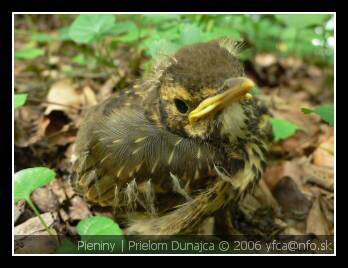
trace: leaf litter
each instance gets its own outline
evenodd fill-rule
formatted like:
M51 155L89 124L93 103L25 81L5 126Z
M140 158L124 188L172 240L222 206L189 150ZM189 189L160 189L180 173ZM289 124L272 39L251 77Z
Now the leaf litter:
M334 226L334 130L314 114L304 115L300 108L311 107L333 102L333 89L329 87L327 82L332 76L333 70L311 65L293 57L281 58L277 55L261 53L246 62L247 75L254 79L259 86L263 98L273 116L294 123L298 128L294 135L284 140L274 143L271 149L268 166L262 180L253 193L245 198L234 210L234 223L240 233L261 235L282 234L305 234L326 235L333 234ZM50 45L51 55L46 54L30 61L15 61L15 92L28 94L27 104L14 112L15 171L44 164L57 171L57 179L46 186L35 191L31 197L44 217L48 217L49 224L54 226L60 235L76 235L76 226L79 221L92 215L110 215L101 209L90 206L74 192L69 182L71 171L71 150L86 109L107 98L114 92L130 85L136 81L147 58L140 56L134 72L134 57L124 46L119 46L114 53L119 66L117 71L105 73L105 69L96 67L91 77L85 66L78 66L68 57L59 52L67 45L59 41L53 41ZM44 232L39 222L27 206L20 203L15 206L15 231L28 235L34 232ZM203 234L213 234L214 218L208 218L201 229ZM22 47L22 38L16 38L15 47Z

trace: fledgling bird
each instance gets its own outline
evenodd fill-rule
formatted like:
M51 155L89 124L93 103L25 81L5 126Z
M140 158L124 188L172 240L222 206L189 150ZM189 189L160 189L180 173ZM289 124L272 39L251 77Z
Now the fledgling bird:
M267 109L259 100L250 94L250 90L254 87L254 83L245 76L242 64L237 58L233 42L227 39L222 39L209 42L190 45L182 48L172 56L162 57L155 66L151 77L129 89L120 91L114 96L91 109L79 130L75 147L73 183L76 190L89 202L105 207L112 207L117 220L126 224L128 234L183 234L195 232L204 219L215 214L231 202L236 202L252 189L259 180L266 165L266 155L271 132Z

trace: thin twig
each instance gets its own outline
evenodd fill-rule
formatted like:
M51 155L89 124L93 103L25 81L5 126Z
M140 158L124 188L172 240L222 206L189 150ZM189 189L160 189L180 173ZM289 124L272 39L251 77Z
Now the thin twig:
M65 107L74 109L76 110L80 110L87 109L87 106L86 108L73 106L73 105L64 104L50 101L37 99L35 98L30 97L29 102L33 102L43 104L56 105Z

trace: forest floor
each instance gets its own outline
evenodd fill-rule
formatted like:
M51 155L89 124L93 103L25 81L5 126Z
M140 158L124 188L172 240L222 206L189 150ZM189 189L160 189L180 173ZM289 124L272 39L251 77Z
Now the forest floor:
M245 62L247 75L257 82L263 98L274 116L288 120L299 127L295 134L286 140L274 143L271 150L267 169L258 187L241 202L234 220L239 232L255 235L294 234L332 235L334 230L334 130L316 115L304 115L301 111L302 107L310 107L333 102L333 70L327 67L320 67L308 64L299 59L291 57L285 59L273 54L261 53ZM32 60L15 60L15 93L30 93L26 105L15 111L14 125L15 131L15 171L30 167L47 166L55 170L57 175L56 179L47 186L34 191L32 199L50 225L54 227L58 234L76 235L76 223L89 216L96 214L112 215L108 212L92 207L73 191L68 178L72 172L70 159L78 128L87 109L109 97L117 90L121 90L133 84L140 76L148 58L135 56L132 50L126 47L118 47L113 56L117 59L118 70L99 68L92 71L86 71L86 67L72 61L70 57L65 56L60 52L74 47L56 41L49 44L49 54ZM15 234L36 234L45 232L32 210L22 201L15 205ZM15 39L15 49L20 49L23 45L26 35L18 33ZM209 219L202 230L203 234L212 234L212 219Z

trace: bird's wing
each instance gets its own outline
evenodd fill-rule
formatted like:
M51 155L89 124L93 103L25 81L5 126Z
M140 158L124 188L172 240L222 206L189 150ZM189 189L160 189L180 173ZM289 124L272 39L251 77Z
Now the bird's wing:
M218 158L214 149L210 145L175 135L149 122L142 111L131 108L114 109L111 113L105 114L105 106L100 105L90 111L79 131L75 148L76 160L74 164L75 173L73 179L75 187L90 201L104 206L115 205L120 205L120 201L129 205L135 200L129 200L140 192L145 190L144 199L151 198L152 193L175 191L185 195L184 191L189 192L193 184L204 183L200 180L214 174L214 164Z

